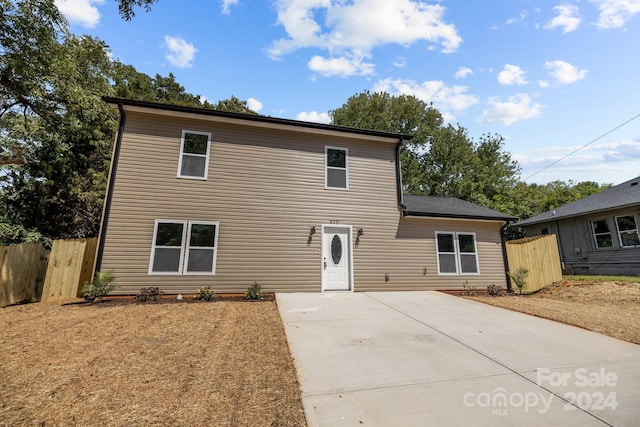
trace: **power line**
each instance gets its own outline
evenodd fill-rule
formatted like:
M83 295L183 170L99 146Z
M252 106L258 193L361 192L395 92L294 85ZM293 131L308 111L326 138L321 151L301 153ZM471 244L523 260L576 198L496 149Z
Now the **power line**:
M574 154L601 139L611 133L626 125L639 117L640 117L640 114L637 115L601 135L582 146L578 148L566 155L523 179L526 180L550 168L560 162L564 160Z

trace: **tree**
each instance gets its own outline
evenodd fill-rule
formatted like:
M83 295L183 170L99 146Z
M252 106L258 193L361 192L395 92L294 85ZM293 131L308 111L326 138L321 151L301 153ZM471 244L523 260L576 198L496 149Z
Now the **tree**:
M483 135L476 144L469 137L465 128L459 125L445 125L441 113L431 105L412 96L392 96L386 93L374 93L364 92L353 96L341 107L330 112L333 124L408 134L415 136L402 151L402 174L404 191L411 194L454 197L474 202L494 209L500 197L504 197L517 180L519 169L517 164L503 148L503 138L498 135Z
M151 5L158 0L118 0L120 14L124 19L128 21L132 19L135 15L134 7L143 7L147 12L151 10Z
M221 100L211 108L221 111L232 112L254 115L258 115L258 113L250 109L247 101L242 101L233 96L229 99Z

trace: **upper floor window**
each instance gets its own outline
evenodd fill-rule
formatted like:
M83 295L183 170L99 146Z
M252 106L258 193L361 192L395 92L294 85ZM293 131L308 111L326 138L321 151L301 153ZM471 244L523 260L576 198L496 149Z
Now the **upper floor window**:
M616 223L618 231L619 236L619 240L622 247L632 247L640 245L640 239L638 231L638 227L634 215L628 215L616 217Z
M149 274L190 274L211 275L215 273L217 249L218 222L172 220L156 220L155 224L149 270Z
M183 130L182 134L180 154L178 169L178 177L182 178L197 179L203 180L207 179L210 148L211 134L205 132L191 131Z
M612 235L610 231L609 225L606 219L591 222L597 249L598 248L608 248L613 246Z
M479 270L475 234L476 233L436 232L437 258L438 270L439 274L461 275L470 274L479 274Z
M348 150L344 148L330 147L326 146L325 149L325 162L326 166L325 181L325 188L348 190Z

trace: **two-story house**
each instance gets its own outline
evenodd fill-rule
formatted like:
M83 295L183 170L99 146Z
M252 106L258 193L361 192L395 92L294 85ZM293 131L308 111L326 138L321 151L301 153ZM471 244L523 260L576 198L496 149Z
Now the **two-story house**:
M119 294L135 294L141 287L158 286L166 293L194 293L198 287L209 285L218 292L244 292L253 281L259 282L265 291L341 291L461 289L465 283L483 288L492 283L506 286L501 227L513 217L460 200L447 198L407 196L402 195L399 152L410 136L383 132L119 99L105 98L107 103L120 111L120 124L114 148L97 256L96 270L113 270Z

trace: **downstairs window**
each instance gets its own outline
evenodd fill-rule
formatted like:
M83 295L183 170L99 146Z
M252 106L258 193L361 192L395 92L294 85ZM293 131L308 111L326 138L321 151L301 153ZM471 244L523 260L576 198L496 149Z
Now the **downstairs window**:
M479 274L479 270L476 241L475 233L449 232L436 232L436 241L438 273L442 275L464 275Z
M149 269L149 274L182 275L211 275L215 274L219 222L188 221L180 220L156 220L155 223Z

